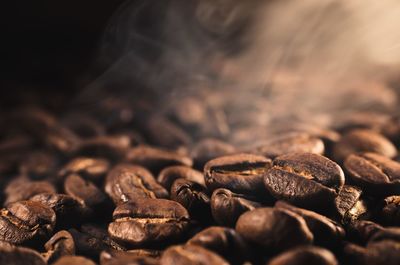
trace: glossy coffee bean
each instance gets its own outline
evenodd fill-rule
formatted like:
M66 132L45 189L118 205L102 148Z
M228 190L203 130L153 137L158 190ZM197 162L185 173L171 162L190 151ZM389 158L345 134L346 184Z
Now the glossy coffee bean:
M218 157L224 156L232 154L236 152L236 148L229 144L217 139L209 138L200 141L195 144L191 150L190 154L194 161L195 167L199 169L203 169L205 164L209 161Z
M35 241L39 241L48 237L54 228L56 220L56 215L52 209L38 202L28 201L21 201L19 202L11 203L5 208L1 209L0 220L0 240L15 244L29 244Z
M93 181L96 183L100 183L103 177L106 175L110 168L110 163L107 159L97 158L79 157L69 161L59 172L59 177L64 178L71 174L78 174L89 180Z
M390 224L398 226L400 226L400 196L391 196L384 199L384 205L381 213L382 217L382 218L386 224Z
M339 264L335 256L329 250L318 247L308 246L306 247L299 247L285 252L275 257L270 261L269 260L268 265L289 265L287 264L294 265L337 265Z
M47 252L44 253L43 256L48 263L52 263L60 258L60 257L68 255L74 255L75 253L75 244L72 235L68 232L64 230L63 230L61 231L60 231L54 235L48 240L44 246Z
M354 154L349 156L345 161L344 165L349 174L350 179L357 185L364 189L368 193L376 195L400 195L400 163L378 154L372 153L357 154L359 155Z
M350 223L357 220L361 219L365 215L367 214L368 208L367 204L362 198L361 200L362 190L354 186L344 185L338 195L335 199L335 210L337 214L339 219L343 223Z
M212 160L207 163L204 168L205 181L208 188L212 191L219 188L225 188L234 192L254 195L256 194L261 196L266 194L262 184L263 182L263 176L267 170L271 167L271 160L262 156L247 154L239 154L237 155L233 155L221 157Z
M359 129L350 131L343 135L338 143L334 145L333 153L333 157L336 161L341 162L345 160L349 155L358 153L363 152L371 152L379 154L385 156L389 158L393 158L397 153L395 146L386 138L380 134L374 131L370 130L360 130Z
M6 242L0 241L0 264L9 265L46 265L47 263L43 257L37 252L31 249L22 247L18 247L13 245Z
M199 246L191 245L184 245L182 246L176 246L166 249L161 258L160 263L162 265L181 265L188 264L209 265L226 265L230 264L221 257L213 252Z
M231 227L235 226L237 220L244 212L253 210L262 206L260 202L253 201L250 199L251 197L245 195L234 193L226 189L221 188L214 191L211 197L211 209L212 215L215 221L220 225Z
M264 180L265 187L275 198L287 201L295 205L307 208L317 208L326 207L327 203L333 205L333 201L344 184L344 174L341 168L334 162L320 155L309 153L296 153L277 157L273 162L273 167L265 173Z
M313 234L309 229L304 219L299 215L285 209L273 208L259 208L254 210L246 212L240 216L236 224L236 231L245 239L250 242L258 245L269 251L282 251L300 245L307 245L313 243Z
M76 264L83 265L96 265L96 263L95 263L91 260L81 256L63 256L54 263L52 264L57 265L78 265Z
M106 180L105 189L107 193L117 205L123 203L139 198L168 198L168 191L163 188L154 178L152 174L146 169L140 166L125 164L119 164L112 169L107 176Z
M131 202L119 205L115 210L113 214L113 222L109 224L108 233L113 239L131 246L141 247L174 241L181 238L188 226L189 222L189 215L186 209L177 202L161 199L137 199Z
M178 202L186 208L193 219L199 220L203 223L207 223L211 221L210 197L209 196L206 187L194 182L184 179L176 179L171 188L171 199Z
M157 180L166 190L170 190L172 185L175 180L181 178L189 180L197 183L201 185L205 186L205 183L203 173L201 172L186 166L172 166L164 169L160 172L157 178Z

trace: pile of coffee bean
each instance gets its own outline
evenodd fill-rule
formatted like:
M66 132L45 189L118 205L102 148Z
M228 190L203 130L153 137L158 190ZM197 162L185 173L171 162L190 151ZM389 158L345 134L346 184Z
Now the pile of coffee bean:
M330 117L330 124L306 122L304 117L267 118L257 114L257 98L245 109L233 113L226 110L236 103L217 91L210 98L186 96L177 104L167 104L159 108L147 100L131 100L110 96L90 108L77 106L64 113L39 104L27 104L1 111L0 154L0 187L2 208L0 212L0 264L19 265L94 265L160 264L165 265L198 264L333 265L337 264L400 265L400 160L398 154L400 143L400 118L383 111L374 113L358 111Z

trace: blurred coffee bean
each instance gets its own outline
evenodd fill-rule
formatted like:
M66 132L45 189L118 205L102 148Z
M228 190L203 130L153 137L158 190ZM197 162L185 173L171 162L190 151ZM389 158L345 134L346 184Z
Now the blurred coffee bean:
M191 218L201 221L203 223L210 223L212 218L211 219L210 199L206 187L192 181L184 179L176 179L171 188L170 196L172 200L178 202L185 207L188 211Z
M4 155L12 153L21 152L23 152L29 150L33 147L34 141L31 136L26 134L27 133L18 132L20 133L12 133L11 135L1 136L0 137L0 154L4 154Z
M399 242L394 241L390 240L383 240L385 241L374 242L367 244L366 248L353 244L347 244L344 249L344 254L346 258L347 262L351 262L348 264L365 265L377 265L381 264L390 265L395 265L399 264L400 260L400 246Z
M129 137L122 135L106 135L104 136L99 136L92 138L84 139L81 143L78 150L74 154L81 156L89 156L102 157L107 158L112 160L121 159L125 154L128 150L131 145Z
M83 138L88 138L103 135L106 133L105 128L97 120L92 117L81 112L70 113L65 116L62 120L62 124L70 129L80 137Z
M362 193L361 189L353 186L348 185L344 185L338 195L335 199L335 209L342 223L347 224L345 223L350 223L354 221L359 219L367 213L368 208L366 202L360 198Z
M232 154L236 152L236 148L229 144L220 140L212 138L208 138L198 141L192 148L190 154L194 162L194 166L200 170L202 170L205 164L209 161L218 157L224 156Z
M87 179L95 182L96 183L100 183L109 170L111 166L109 161L105 159L99 158L78 157L71 160L60 170L58 175L63 178L64 178L68 175L73 173L78 174Z
M48 263L50 264L54 262L60 258L60 257L68 255L74 255L75 253L75 245L72 237L71 234L64 230L57 232L52 238L50 238L46 243L44 246L47 252L44 253L43 256Z
M136 199L134 201L120 205L116 208L113 214L113 222L109 224L108 231L111 237L116 240L131 246L142 247L174 241L181 239L189 223L189 215L186 209L177 202L161 199Z
M224 227L219 227L213 226L203 230L195 235L189 240L188 240L187 244L192 245L197 245L210 250L218 254L223 257L231 263L229 264L242 264L248 259L250 255L250 251L249 247L242 237L233 229Z
M42 179L50 176L55 173L57 166L57 160L55 154L47 152L41 151L37 151L26 154L26 157L21 161L20 166L20 174L28 176L32 179Z
M119 164L110 171L107 176L105 186L105 190L112 199L116 205L133 200L137 198L168 198L168 191L163 188L154 178L152 174L146 169L140 166L125 164Z
M400 163L378 154L372 153L364 153L356 155L354 154L347 157L344 164L345 168L349 173L349 177L354 183L362 188L367 192L371 194L383 196L394 195L400 195Z
M140 255L131 252L111 251L103 251L100 255L100 265L155 265L159 264L159 260L155 258L150 256Z
M395 146L386 138L382 135L374 131L370 130L364 130L359 129L355 130L351 130L343 135L338 143L334 145L333 152L333 157L335 161L342 162L350 155L362 152L371 152L379 154L385 156L389 158L393 158L397 153Z
M81 256L63 256L54 263L52 264L55 265L78 265L76 264L83 265L96 265L96 263L95 263L91 260Z
M0 264L9 265L45 265L48 263L44 259L39 253L34 250L27 248L22 247L18 247L3 241L0 241Z
M384 205L381 214L382 214L382 218L386 224L390 224L398 226L400 226L400 196L389 196L384 199Z
M367 129L377 131L388 121L389 117L385 114L371 111L365 111L363 112L351 112L346 115L342 115L336 118L336 122L335 126L338 131L342 132L346 132L357 129Z
M246 212L240 216L236 224L236 231L244 238L251 243L261 246L266 250L271 251L282 251L300 245L307 245L313 243L313 234L309 229L304 219L299 215L285 209L273 208L260 208Z
M265 191L263 187L263 176L267 170L271 167L271 160L262 156L247 154L240 154L234 155L220 157L212 160L207 163L204 168L205 181L208 188L212 191L218 188L225 188L234 192L261 196L265 195Z
M300 207L320 209L330 204L333 206L333 202L338 193L343 186L345 181L343 172L339 165L325 157L316 154L308 153L292 153L294 154L283 155L276 158L273 162L273 167L265 173L264 180L265 188L277 199L282 199Z
M394 116L386 122L381 126L381 131L383 135L384 135L399 147L400 141L400 116Z
M199 184L205 186L204 176L202 172L198 171L187 166L169 166L171 167L167 167L160 172L157 178L157 180L166 190L170 190L172 185L175 180L181 178L186 179Z
M281 155L292 153L313 153L322 155L325 150L324 144L322 140L306 133L287 133L275 137L259 145L253 150L257 153L270 158L274 158Z
M182 265L186 264L207 265L226 265L230 264L217 254L199 246L191 245L183 245L181 246L174 246L169 248L165 250L161 258L160 263L162 265Z
M0 240L15 244L30 244L48 238L53 230L56 222L56 215L52 209L38 202L28 201L21 201L19 202L11 203L5 208L1 209L0 220Z
M211 209L212 215L214 219L218 224L223 226L234 227L240 215L245 212L253 210L262 206L259 202L253 201L251 200L249 195L238 194L232 192L227 189L220 188L214 191L211 197Z
M178 165L182 165L191 167L193 165L193 161L188 157L175 152L168 151L163 149L156 148L148 146L139 146L130 149L126 155L126 160L131 163L135 164L140 165L150 170L152 173L157 174L163 169L170 166Z
M310 246L304 247L299 247L285 252L275 257L266 264L271 265L328 265L337 265L339 264L335 256L329 250L318 247Z

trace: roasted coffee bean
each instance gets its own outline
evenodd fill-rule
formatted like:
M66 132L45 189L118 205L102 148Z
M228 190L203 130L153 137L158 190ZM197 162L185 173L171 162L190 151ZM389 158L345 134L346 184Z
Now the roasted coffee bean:
M95 138L84 139L81 143L78 150L74 153L81 156L90 156L103 157L108 158L112 160L119 159L123 158L131 145L129 137L122 135L107 135L105 136L99 136Z
M38 152L33 152L26 155L25 160L21 161L20 168L20 174L28 176L32 179L42 179L50 176L54 173L57 166L57 160L55 154L49 153L50 152L36 151Z
M120 205L116 208L113 214L113 222L109 224L108 231L111 237L116 240L129 245L137 247L143 247L151 245L174 241L181 238L188 226L189 222L189 215L186 209L177 202L161 199L136 199L134 201Z
M11 203L23 200L27 200L35 195L43 193L56 193L56 189L52 184L47 181L32 181L25 177L18 177L10 182L7 186L4 191L6 198L4 204L7 205Z
M146 169L140 166L125 164L119 164L112 169L108 174L106 179L105 190L107 193L117 205L123 203L139 198L168 198L168 191L163 188L154 178L152 174Z
M5 208L1 209L0 220L0 240L15 244L29 244L47 238L53 230L56 222L56 215L52 209L38 202L28 201L21 201L19 202L11 203Z
M357 129L367 129L376 131L384 125L388 121L389 117L385 114L372 111L364 111L360 112L356 111L357 112L351 112L336 118L336 127L341 133L346 132Z
M183 265L187 264L206 265L228 265L229 263L217 254L199 246L191 245L185 245L181 246L176 246L166 249L161 258L160 263L162 265Z
M208 138L209 139L204 139L196 143L191 150L190 154L194 161L195 167L199 169L203 169L205 164L209 161L218 157L225 156L232 154L236 152L236 148L229 144L218 139Z
M159 174L157 178L157 180L165 189L169 191L170 190L172 185L175 180L181 178L189 180L197 183L201 185L205 186L204 176L202 172L198 171L187 166L171 166L162 170Z
M218 189L213 192L211 199L211 209L212 215L215 221L220 225L234 227L239 216L244 212L253 210L262 206L259 202L252 201L250 196L234 193L226 189Z
M96 265L96 263L95 263L91 260L81 256L63 256L54 263L52 264L55 265L78 265L76 264L83 265Z
M347 226L347 230L351 236L354 240L355 241L363 243L361 244L366 244L370 239L370 238L379 231L381 231L385 229L380 225L374 222L370 221L360 220L362 221L355 221L351 223Z
M152 173L157 174L163 169L169 166L178 165L182 165L191 167L193 163L192 159L188 157L175 152L165 151L167 150L146 146L139 146L131 149L127 152L126 156L126 160L131 163L135 164L140 165L152 171Z
M142 255L135 253L130 252L112 251L103 251L100 255L100 265L155 265L159 264L159 263L158 259L154 258L154 257Z
M249 247L242 237L233 229L224 227L218 227L214 226L206 229L198 233L189 240L186 244L193 245L197 245L210 250L218 254L223 257L227 260L232 264L243 264L249 257L250 250Z
M73 173L78 174L89 180L90 180L96 183L100 183L109 170L111 166L109 161L105 159L99 158L78 157L72 160L63 167L59 172L59 177L63 178Z
M393 143L397 144L397 147L400 143L400 116L396 116L394 117L393 117L387 121L381 127L382 134L389 138Z
M109 248L110 249L125 251L127 249L112 239L110 237L108 233L107 228L106 226L100 226L93 224L85 224L81 226L81 232L91 236L97 239L99 239L106 244Z
M233 155L217 158L208 162L204 167L205 181L208 188L212 191L218 188L225 188L238 193L257 195L261 197L266 194L263 185L263 176L267 170L271 167L271 160L262 156L247 154L239 154L237 155Z
M258 245L269 251L282 251L297 246L311 244L313 241L313 234L309 229L304 219L299 215L285 209L273 208L259 208L254 210L246 212L240 216L236 224L236 231L243 237L250 242Z
M43 254L43 256L48 263L50 264L54 262L60 258L60 257L68 255L74 255L75 253L75 246L72 235L68 232L64 230L57 232L52 238L50 238L46 243L44 246L47 252Z
M74 113L70 113L62 118L62 124L70 129L80 137L83 138L95 137L100 135L104 135L106 132L104 127L97 121L89 115L87 115L81 112Z
M322 140L306 133L289 133L287 134L283 134L269 140L255 148L255 152L262 155L270 158L274 158L281 155L292 153L313 153L322 155L325 149L324 144Z
M382 210L382 217L384 221L386 224L390 224L398 226L400 226L400 196L391 196L384 199L384 206Z
M339 264L334 255L329 250L318 247L310 246L300 247L285 252L275 257L267 263L270 265L327 265L337 265Z
M81 142L80 138L67 128L61 126L57 126L52 128L44 133L41 138L44 143L50 148L64 155L70 155L77 151L80 148Z
M171 188L171 199L178 202L186 208L193 219L199 220L203 223L209 223L211 220L210 198L207 191L206 187L192 181L184 179L177 179L173 184Z
M374 131L368 130L360 130L359 129L350 131L342 136L340 140L334 147L333 152L333 156L336 161L341 162L345 160L349 155L358 153L363 152L371 152L379 154L387 157L392 158L396 156L397 152L395 147L390 141L380 134Z
M366 202L360 198L362 193L361 189L357 188L358 187L348 185L344 185L335 199L335 208L339 218L343 224L350 223L361 218L367 214L368 207Z
M348 156L344 164L345 168L349 173L350 178L354 183L362 188L368 193L376 195L400 195L400 163L399 163L379 154L371 153L365 153L361 154Z
M333 205L334 199L344 184L344 174L341 168L334 162L320 155L309 153L295 153L277 157L273 162L273 167L265 173L264 180L265 187L275 198L284 200L301 207L310 208L317 208L326 207L328 203Z
M347 244L344 249L344 254L346 257L346 264L365 265L376 265L380 264L391 265L396 265L400 263L400 246L399 242L394 241L390 240L386 240L382 241L369 243L365 248L354 244Z
M47 206L51 208L55 212L57 221L56 225L63 228L78 224L88 214L86 207L80 201L76 199L71 196L65 194L47 193L41 193L30 198L31 201L35 201Z
M13 245L6 242L0 241L0 264L9 265L46 265L47 263L39 253L31 249L22 247L17 247Z
M345 230L338 224L334 221L324 216L312 211L296 207L281 201L278 201L275 205L276 208L281 208L286 209L295 213L303 217L307 225L314 236L314 243L318 245L329 247L333 247L339 243L344 238L345 234Z

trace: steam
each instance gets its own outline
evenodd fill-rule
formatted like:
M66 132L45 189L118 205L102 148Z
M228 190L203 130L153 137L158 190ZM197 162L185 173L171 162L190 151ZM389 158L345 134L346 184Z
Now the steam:
M247 1L235 0L172 0L167 1L139 0L125 3L114 16L107 29L101 46L99 62L106 69L86 91L86 95L101 95L98 91L112 87L114 92L118 86L121 93L135 97L146 96L159 99L164 104L187 96L216 93L221 90L238 95L235 99L236 105L225 110L233 112L248 108L249 102L259 97L268 97L269 113L276 118L309 114L313 116L339 114L347 111L384 110L393 111L397 104L397 92L387 86L387 82L400 68L400 2L393 0L284 0L280 1L256 0Z

